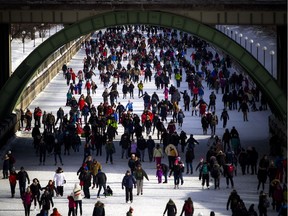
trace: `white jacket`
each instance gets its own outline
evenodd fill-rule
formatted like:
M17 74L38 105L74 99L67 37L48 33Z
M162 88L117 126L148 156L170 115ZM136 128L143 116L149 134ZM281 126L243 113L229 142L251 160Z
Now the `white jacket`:
M64 173L55 173L54 177L53 181L54 180L56 188L58 186L63 186L66 182Z

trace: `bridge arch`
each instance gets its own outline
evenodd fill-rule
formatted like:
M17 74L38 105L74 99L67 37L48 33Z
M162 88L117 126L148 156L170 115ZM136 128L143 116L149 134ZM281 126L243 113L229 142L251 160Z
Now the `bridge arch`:
M266 96L273 112L277 117L286 122L287 114L287 98L274 79L262 65L248 52L244 48L221 32L214 28L184 16L176 15L172 13L156 11L115 11L101 14L88 18L64 28L45 41L40 45L22 62L2 88L0 94L0 118L4 117L12 112L15 108L18 99L21 95L27 84L43 61L47 58L60 47L68 42L97 30L118 25L135 24L145 24L166 27L179 30L190 33L203 39L216 46L228 54L242 66L259 88Z

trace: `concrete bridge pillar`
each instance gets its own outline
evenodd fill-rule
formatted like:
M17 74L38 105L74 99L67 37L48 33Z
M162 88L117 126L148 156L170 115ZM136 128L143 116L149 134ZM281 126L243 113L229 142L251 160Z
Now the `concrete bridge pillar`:
M278 67L277 76L277 81L279 85L282 89L285 94L286 92L286 97L287 95L287 72L288 74L287 67L287 25L283 26L282 25L278 25L277 28L277 69Z
M5 83L9 78L11 74L12 65L11 62L11 24L1 23L0 26L0 89L2 88Z

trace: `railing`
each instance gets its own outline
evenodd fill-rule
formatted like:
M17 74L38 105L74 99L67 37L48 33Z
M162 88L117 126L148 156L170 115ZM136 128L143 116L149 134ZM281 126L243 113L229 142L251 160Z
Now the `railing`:
M20 113L20 109L21 107L24 111L32 101L49 83L53 79L55 75L61 71L63 64L69 62L76 53L81 47L82 44L90 35L84 36L74 41L68 43L60 48L44 61L42 65L38 68L36 73L29 83L19 99L19 101L15 109L15 113L13 113L4 119L0 123L0 147L5 144L5 141L15 134L15 133L19 128L19 121L21 116Z
M258 60L275 79L277 79L277 59L276 32L273 36L274 33L264 32L263 29L258 31L252 29L255 27L248 26L245 28L247 29L240 33L241 29L237 29L238 26L233 26L217 25L216 28L225 34L233 40L239 44ZM255 31L257 34L251 34L251 31ZM261 34L261 37L258 36L257 33ZM249 31L248 28L252 28Z

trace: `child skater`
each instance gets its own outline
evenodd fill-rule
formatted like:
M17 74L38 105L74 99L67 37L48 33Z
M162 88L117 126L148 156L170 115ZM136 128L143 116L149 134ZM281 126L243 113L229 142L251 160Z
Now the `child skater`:
M69 210L68 212L68 216L75 216L75 213L76 203L74 199L74 194L73 191L68 197L67 195L68 202L68 206Z
M162 183L162 179L163 173L162 169L161 164L157 164L156 177L158 177L158 183Z

